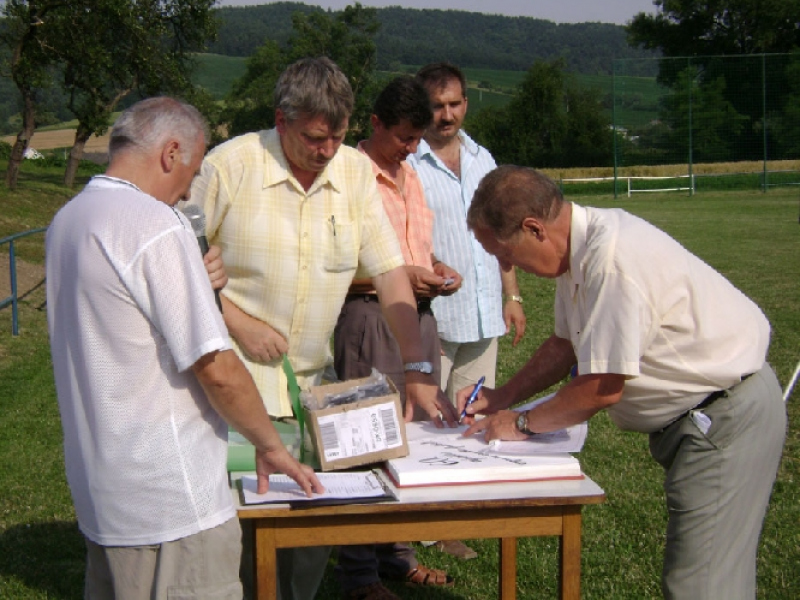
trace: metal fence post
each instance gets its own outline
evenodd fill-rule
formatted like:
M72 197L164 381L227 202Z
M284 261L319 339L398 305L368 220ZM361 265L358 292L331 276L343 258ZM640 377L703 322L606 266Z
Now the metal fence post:
M34 234L46 231L46 226L9 236L0 240L0 246L5 243L9 243L9 276L11 291L11 295L4 299L0 299L0 310L11 303L12 309L12 335L17 336L19 332L18 297L17 283L16 264L15 240Z

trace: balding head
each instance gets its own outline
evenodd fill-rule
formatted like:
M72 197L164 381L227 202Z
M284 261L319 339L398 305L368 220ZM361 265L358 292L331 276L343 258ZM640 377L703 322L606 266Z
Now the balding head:
M109 160L112 164L119 154L131 152L140 154L159 153L167 142L171 139L177 140L184 151L181 155L181 160L188 165L194 157L192 153L202 135L203 148L208 139L208 127L204 118L195 107L166 96L149 98L136 103L124 111L115 122L110 136L109 147Z
M561 191L552 180L540 172L530 168L510 165L505 165L496 168L484 177L474 195L467 217L468 226L472 229L481 228L489 231L499 240L508 240L517 233L526 217L533 217L545 223L552 221L557 218L564 203Z

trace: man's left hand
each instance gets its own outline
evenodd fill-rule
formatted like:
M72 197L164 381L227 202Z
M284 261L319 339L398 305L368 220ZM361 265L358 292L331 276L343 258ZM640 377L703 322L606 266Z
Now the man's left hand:
M406 385L405 421L409 422L413 420L415 406L419 406L429 417L437 428L442 428L445 422L451 427L456 427L458 423L458 415L455 408L434 380L431 375L410 371L405 373Z
M513 326L515 333L512 345L516 346L523 336L526 329L526 317L522 305L518 302L514 300L509 300L505 302L503 310L503 316L506 327L506 334L508 334Z
M218 246L212 245L206 254L203 259L213 290L221 290L228 282L228 278L221 255L221 250Z
M465 437L476 434L483 434L484 439L487 443L495 439L504 440L523 440L528 439L528 436L518 430L516 423L519 412L511 410L503 410L474 422L463 434Z
M438 260L433 266L433 271L445 280L445 285L442 286L439 291L439 295L444 296L448 296L453 294L461 287L463 280L462 276L450 266Z
M313 493L323 493L325 490L311 467L300 463L290 455L284 446L280 445L274 448L256 452L257 492L264 495L269 489L269 475L276 473L284 473L294 480L303 490L307 497L311 497Z

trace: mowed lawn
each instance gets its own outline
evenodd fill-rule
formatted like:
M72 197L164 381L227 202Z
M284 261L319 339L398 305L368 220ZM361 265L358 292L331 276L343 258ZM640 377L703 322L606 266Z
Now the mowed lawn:
M82 597L83 549L63 471L60 429L46 333L46 308L41 286L27 293L21 305L21 336L12 338L10 308L0 311L0 566L0 599L77 599ZM769 358L785 385L800 357L800 235L798 190L778 187L767 192L731 192L695 195L662 194L616 200L601 196L586 197L584 202L601 207L620 206L642 216L668 232L723 273L762 307L773 325L773 340ZM606 489L607 502L584 508L583 598L596 600L660 598L659 578L666 514L662 498L660 469L648 456L646 435L617 431L603 413L591 420L586 448L578 456L586 473ZM800 440L797 433L800 389L789 402L790 424L786 448L765 526L759 558L759 599L795 599L800 585L800 495L798 477ZM463 562L431 549L418 549L422 564L447 569L457 580L450 590L413 590L398 584L389 584L401 597L437 600L484 599L497 597L497 541L470 540L480 557ZM26 173L18 193L0 188L0 236L46 224L71 193L58 185L60 174ZM505 338L500 349L499 376L501 382L521 366L552 329L553 283L522 275L521 284L529 327L523 342L513 349ZM558 547L556 538L540 538L519 541L519 597L523 599L556 598ZM42 263L42 235L19 247L21 257L35 263ZM340 594L331 563L318 597L336 599Z

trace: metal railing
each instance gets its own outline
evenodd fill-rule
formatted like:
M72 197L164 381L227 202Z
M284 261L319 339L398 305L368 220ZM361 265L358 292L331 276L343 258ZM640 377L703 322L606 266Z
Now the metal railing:
M9 243L9 272L11 295L4 299L0 300L0 310L11 304L12 308L12 334L16 337L19 333L18 300L16 269L15 240L46 231L48 227L43 227L19 233L0 239L0 248L4 243Z

